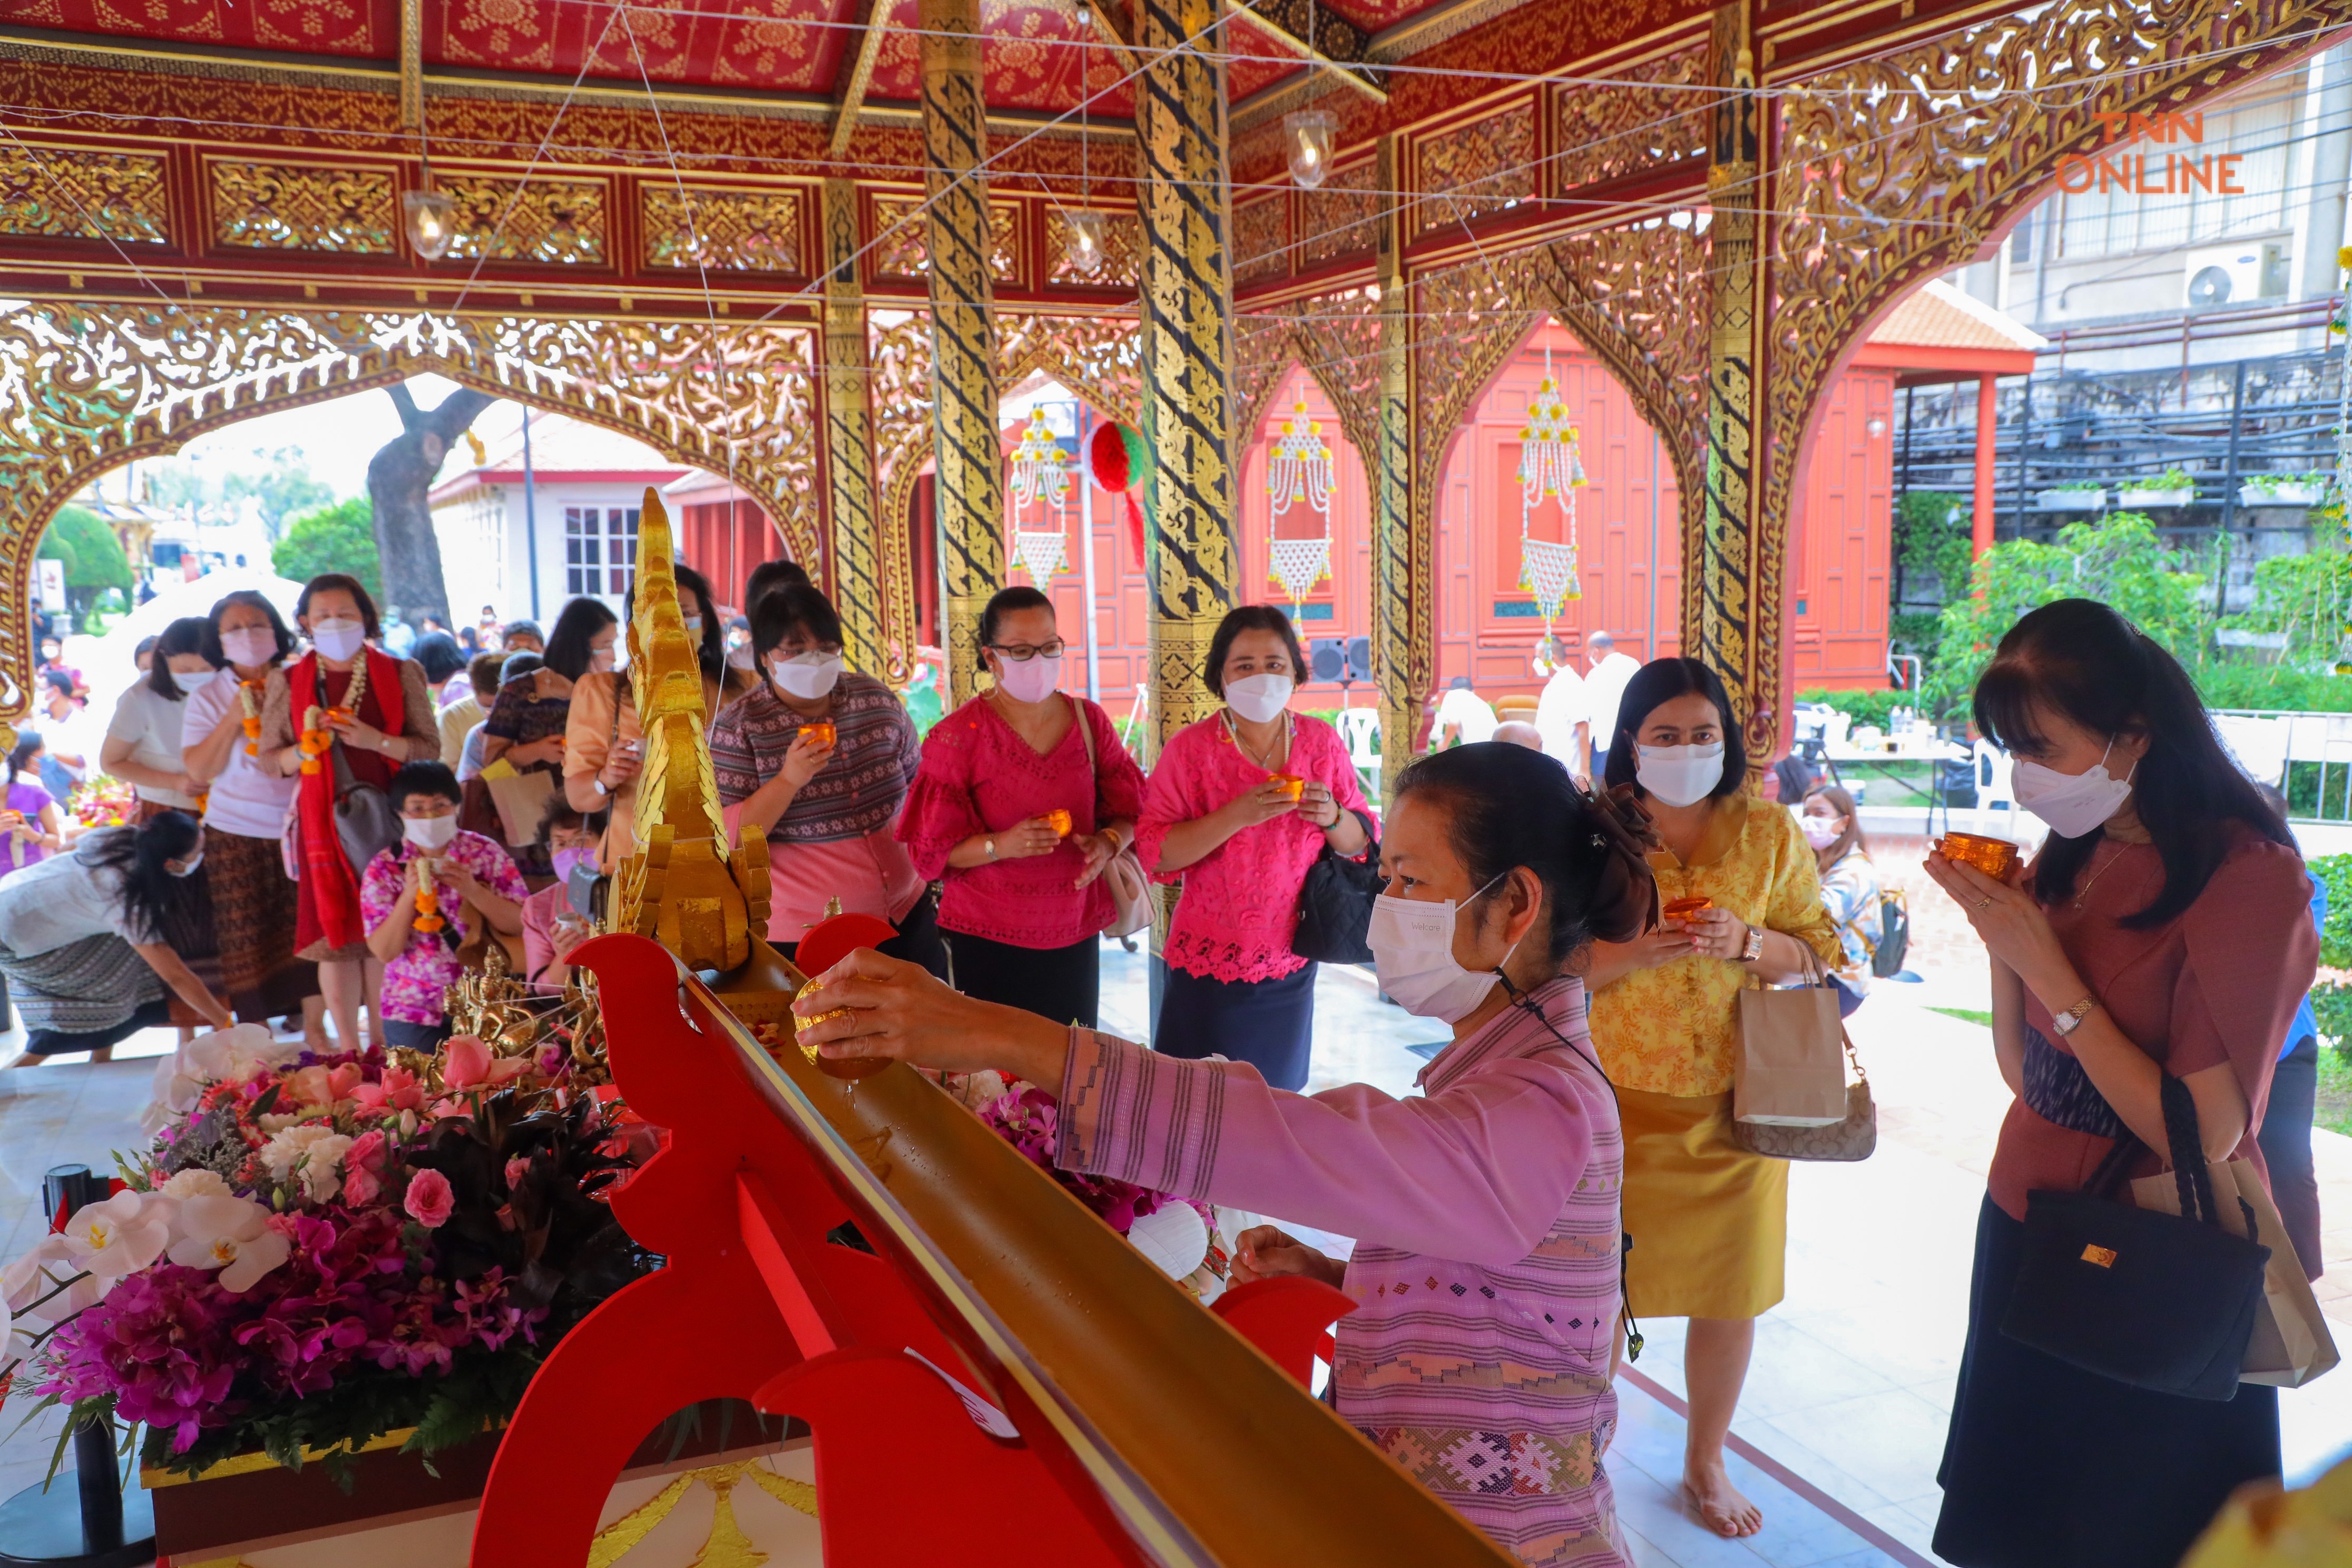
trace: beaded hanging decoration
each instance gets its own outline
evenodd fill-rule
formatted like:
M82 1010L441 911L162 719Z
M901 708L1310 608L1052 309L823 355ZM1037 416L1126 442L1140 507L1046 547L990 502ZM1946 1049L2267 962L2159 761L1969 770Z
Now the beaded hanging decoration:
M1552 623L1569 600L1578 598L1575 489L1588 483L1579 455L1579 431L1568 422L1567 411L1547 352L1546 373L1530 404L1528 422L1520 432L1522 446L1517 479L1522 491L1522 586L1535 594L1548 639ZM1566 516L1565 540L1559 542L1532 539L1529 520L1545 500L1556 500Z
M1294 601L1294 619L1302 609L1305 595L1329 574L1331 531L1329 517L1333 457L1302 396L1295 401L1291 416L1281 423L1269 457L1267 489L1272 504L1270 521L1277 521L1294 505L1303 503L1322 518L1322 532L1312 537L1269 539L1269 564L1272 575Z

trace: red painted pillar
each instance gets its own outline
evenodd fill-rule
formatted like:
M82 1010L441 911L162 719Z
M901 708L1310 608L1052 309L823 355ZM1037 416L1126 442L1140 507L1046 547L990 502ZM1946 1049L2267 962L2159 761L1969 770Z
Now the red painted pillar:
M1997 376L1990 372L1979 376L1978 415L1974 468L1974 488L1972 519L1972 559L1982 557L1994 542L1995 452L1997 437Z

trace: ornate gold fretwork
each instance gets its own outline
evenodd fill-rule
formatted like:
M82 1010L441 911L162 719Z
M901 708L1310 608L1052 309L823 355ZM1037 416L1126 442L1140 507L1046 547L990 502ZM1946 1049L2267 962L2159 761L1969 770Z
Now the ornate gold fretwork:
M1229 253L1230 193L1220 164L1224 65L1196 41L1209 38L1218 13L1217 0L1141 0L1139 46L1150 64L1140 87L1138 113L1144 167L1143 210L1148 243L1144 281L1144 437L1156 459L1149 481L1147 571L1156 745L1214 709L1202 679L1213 627L1234 602L1236 489L1230 373L1234 360Z
M1311 268L1334 258L1374 250L1382 197L1377 161L1334 173L1320 189L1301 193L1298 198L1302 236L1298 249L1300 269Z
M877 234L870 258L872 276L913 282L928 277L931 245L922 197L885 195L875 197L874 207ZM1021 211L1018 202L993 202L987 206L989 240L988 266L992 278L1014 285L1022 280Z
M1140 334L1136 322L1125 318L1050 316L998 311L999 385L1012 389L1034 372L1043 371L1110 417L1133 426L1139 418L1143 396Z
M1071 259L1073 231L1065 213L1055 208L1047 216L1048 275L1052 282L1073 285L1133 289L1139 281L1142 242L1139 218L1133 213L1116 211L1103 213L1103 262L1091 275L1079 269Z
M328 399L430 371L498 395L513 396L635 436L677 459L733 479L773 520L787 545L801 560L822 560L815 454L813 331L803 327L375 312L331 312L35 302L0 321L0 591L26 603L34 546L54 509L98 474L133 458L173 451L192 437L259 414ZM0 623L0 719L25 712L33 672L20 626Z
M1379 431L1373 476L1374 673L1381 718L1383 801L1392 802L1397 779L1417 751L1423 694L1434 686L1434 517L1415 513L1415 430L1412 416L1414 366L1412 307L1415 296L1403 276L1404 209L1398 181L1400 156L1395 136L1382 138L1375 163L1385 195L1376 234L1381 294L1379 304Z
M457 259L488 258L571 265L600 265L607 260L606 186L603 181L517 179L485 175L436 175L435 184L456 200L455 232L446 255Z
M1463 224L1532 198L1538 193L1534 104L1523 102L1464 126L1423 138L1416 143L1417 189L1423 193L1414 221L1420 233Z
M1279 192L1235 204L1234 210L1234 268L1237 282L1247 283L1286 275L1289 269L1289 195Z
M855 263L858 244L856 191L848 180L827 180L823 195L825 277L825 452L834 565L834 596L854 666L895 680L904 679L911 646L894 646L887 616L879 533L877 526L875 456L867 381L866 316Z
M1549 188L1560 192L1707 156L1709 113L1714 95L1706 90L1706 49L1700 46L1611 73L1612 84L1571 83L1554 89L1555 146Z
M891 634L911 649L918 637L915 589L909 549L909 512L916 484L931 447L931 336L929 322L913 312L871 310L867 312L868 403L874 433L878 542L881 553L886 625L898 629ZM937 526L928 516L919 525L928 530Z
M686 184L649 181L641 187L641 221L646 265L651 267L762 272L798 276L801 270L802 230L801 195L793 190L733 189Z
M922 115L928 187L926 242L932 321L932 419L950 703L957 705L977 691L979 616L1003 576L1002 458L992 270L986 250L991 212L983 164L987 148L979 55L980 0L920 0Z
M12 140L0 145L0 233L32 237L115 240L122 243L162 244L170 240L167 165L161 157L37 147Z
M1370 464L1378 451L1382 356L1381 289L1356 289L1297 300L1241 317L1236 324L1235 428L1251 440L1265 423L1269 400L1288 365L1304 366L1334 405L1345 440Z
M217 161L208 164L214 240L219 245L263 248L308 250L352 255L392 255L397 221L394 178L390 171Z

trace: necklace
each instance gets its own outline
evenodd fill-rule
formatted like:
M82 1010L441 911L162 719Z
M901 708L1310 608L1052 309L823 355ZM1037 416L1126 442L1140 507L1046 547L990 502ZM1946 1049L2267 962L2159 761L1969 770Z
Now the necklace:
M1242 737L1228 710L1221 716L1228 733L1238 749L1270 773L1278 771L1272 760L1272 748L1263 754L1253 750ZM1292 736L1291 715L1286 710L1280 737L1282 756L1286 760Z
M2116 851L2107 861L2096 868L2089 878L2078 890L2072 906L2078 910L2082 910L2092 888L2101 877L2128 853L2132 846L2126 843L2118 842Z

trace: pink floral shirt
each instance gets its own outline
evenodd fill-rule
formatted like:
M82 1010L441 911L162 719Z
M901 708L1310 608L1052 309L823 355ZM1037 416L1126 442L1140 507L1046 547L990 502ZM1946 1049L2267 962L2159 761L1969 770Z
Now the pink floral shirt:
M1041 756L1013 729L986 697L976 697L938 722L924 739L921 765L897 830L922 878L944 880L938 921L944 929L1032 949L1061 948L1097 934L1110 923L1114 902L1100 878L1081 890L1073 886L1084 865L1084 854L1067 838L1051 853L950 869L947 858L956 846L978 832L1002 832L1058 806L1071 813L1073 837L1092 834L1105 822L1139 816L1146 784L1107 713L1093 702L1077 701L1080 721L1092 730L1096 764L1089 763L1087 737L1075 722L1053 752Z
M383 1016L429 1026L441 1024L446 1016L445 991L464 974L455 952L471 931L458 890L446 879L436 879L436 894L446 926L438 932L412 934L407 946L385 964L382 995ZM529 896L522 878L506 850L485 836L460 830L438 858L465 866L488 890L520 903ZM398 902L416 847L405 842L378 854L370 863L361 884L362 923L372 931Z
M1187 727L1169 741L1150 777L1138 834L1139 856L1156 881L1182 883L1164 956L1170 964L1192 975L1231 983L1279 979L1303 969L1307 961L1291 952L1297 901L1307 874L1326 846L1323 831L1303 816L1291 813L1244 829L1201 860L1178 871L1161 872L1157 865L1171 828L1208 815L1272 776L1234 744L1219 714ZM1294 739L1284 772L1328 786L1343 808L1371 816L1343 741L1331 727L1313 718L1295 716Z

